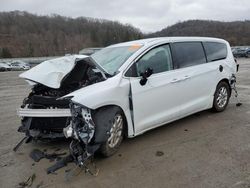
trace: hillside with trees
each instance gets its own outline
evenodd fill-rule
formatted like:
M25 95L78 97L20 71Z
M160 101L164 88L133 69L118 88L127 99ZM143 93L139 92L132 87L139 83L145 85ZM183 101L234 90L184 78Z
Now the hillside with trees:
M250 21L245 21L225 22L215 21L195 20L188 20L190 21L181 22L163 29L160 31L147 35L147 37L155 37L176 36L197 36L216 37L225 39L230 42L231 46L240 45L250 45Z
M120 42L142 38L143 34L140 30L130 25L125 25L115 21L109 21L105 20L81 17L73 19L74 18L63 17L58 15L46 16L39 16L25 12L16 11L12 12L0 12L0 57L26 57L49 56L63 55L69 53L77 53L82 49L86 47L101 47Z
M45 16L39 16L25 12L17 11L11 12L0 12L0 58L17 57L59 56L70 53L77 53L82 49L88 47L104 47L116 43L143 38L153 37L174 36L198 36L217 37L226 39L233 45L250 45L250 21L224 22L215 21L193 20L178 23L154 33L148 34L142 33L139 29L127 24L122 24L116 21L111 21L84 17L74 18L65 17L57 15Z

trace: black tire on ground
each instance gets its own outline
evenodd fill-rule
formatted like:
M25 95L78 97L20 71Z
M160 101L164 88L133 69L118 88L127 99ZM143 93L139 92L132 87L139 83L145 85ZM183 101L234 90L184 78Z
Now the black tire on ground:
M228 104L230 96L230 87L228 83L224 81L221 82L217 85L216 90L214 95L213 106L213 111L217 112L221 112L224 111Z
M107 141L102 144L101 145L99 151L103 157L108 157L112 155L118 151L119 147L121 144L124 137L124 132L125 122L126 124L125 118L121 109L117 107L112 107L110 108L104 109L98 112L101 113L112 115L110 116L112 117L108 118L102 119L102 124L109 124L109 126L111 122L110 131L109 129L110 134L109 139L108 137ZM103 121L107 121L108 122L103 122Z

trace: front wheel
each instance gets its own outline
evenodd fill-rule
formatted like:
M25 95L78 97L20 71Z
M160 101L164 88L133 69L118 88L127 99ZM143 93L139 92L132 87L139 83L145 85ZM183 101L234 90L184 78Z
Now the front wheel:
M125 120L122 112L120 111L122 110L117 110L115 114L111 123L112 124L109 132L110 132L109 138L108 138L106 142L101 145L100 150L101 154L105 157L108 157L114 154L118 149L123 139L124 135L124 130Z
M221 112L224 111L228 104L230 95L230 90L229 85L225 82L220 82L217 86L214 97L213 106L213 110L217 112Z

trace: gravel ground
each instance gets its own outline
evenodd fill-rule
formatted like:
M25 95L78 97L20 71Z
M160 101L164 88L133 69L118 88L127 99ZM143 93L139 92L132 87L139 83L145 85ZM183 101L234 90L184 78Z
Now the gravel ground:
M45 169L54 163L46 159L42 159L40 162L36 163L29 157L29 153L34 149L47 149L47 153L68 151L68 142L64 141L48 143L31 143L22 145L18 152L12 152L14 145L24 136L16 131L21 121L16 115L16 110L20 105L23 99L29 92L29 88L25 81L17 77L20 72L0 72L0 183L0 187L18 187L19 183L24 181L33 174L36 176L31 187L114 187L183 187L187 188L206 187L250 187L250 70L250 59L238 59L240 66L240 70L238 74L238 81L239 97L243 104L241 107L236 107L236 101L233 96L228 107L223 113L212 113L209 111L204 111L156 129L132 139L126 139L123 143L118 153L109 158L105 158L95 157L95 162L100 171L97 177L92 176L83 172L74 176L69 181L65 177L65 171L74 169L75 165L71 164L61 169L55 174L47 175Z

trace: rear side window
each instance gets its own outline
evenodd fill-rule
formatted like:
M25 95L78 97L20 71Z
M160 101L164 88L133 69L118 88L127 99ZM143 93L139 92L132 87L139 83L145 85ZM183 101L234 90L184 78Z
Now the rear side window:
M171 45L172 49L173 56L175 67L176 68L180 68L192 66L201 64L206 63L206 59L202 44L201 42L177 42L179 43L174 43Z
M203 42L204 47L207 57L208 62L224 59L227 57L227 48L226 44L217 42Z

